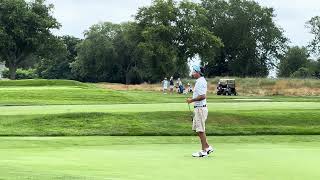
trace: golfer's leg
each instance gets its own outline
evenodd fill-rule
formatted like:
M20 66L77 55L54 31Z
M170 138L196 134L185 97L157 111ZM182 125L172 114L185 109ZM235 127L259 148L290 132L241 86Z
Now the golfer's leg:
M202 147L202 151L203 149L205 151L208 147L209 149L209 144L208 144L205 132L198 132L198 135L200 139Z

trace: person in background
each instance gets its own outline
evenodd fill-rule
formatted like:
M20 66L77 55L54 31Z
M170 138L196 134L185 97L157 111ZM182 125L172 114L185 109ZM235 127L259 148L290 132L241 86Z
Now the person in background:
M184 90L183 84L180 78L179 77L177 82L179 90L178 93L182 94Z
M178 93L180 93L179 90L180 92L179 88L179 84L180 83L176 82L176 86L175 86L177 94Z
M162 83L163 89L163 93L166 94L167 94L168 84L168 82L167 78L164 78L164 79Z
M174 88L174 81L172 76L170 79L169 86L170 84L170 94L173 94Z

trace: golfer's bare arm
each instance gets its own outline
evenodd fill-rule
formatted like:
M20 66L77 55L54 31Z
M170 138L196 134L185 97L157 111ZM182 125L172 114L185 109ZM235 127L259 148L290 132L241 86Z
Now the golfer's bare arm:
M193 99L192 98L192 102L201 101L205 99L206 99L206 95L199 95L199 96Z

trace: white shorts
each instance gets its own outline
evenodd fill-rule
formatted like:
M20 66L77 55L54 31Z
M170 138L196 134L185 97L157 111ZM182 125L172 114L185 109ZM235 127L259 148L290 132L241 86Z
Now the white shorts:
M205 123L207 119L208 115L208 108L206 107L201 107L199 108L195 108L194 110L194 114L192 130L196 131L197 132L205 132Z

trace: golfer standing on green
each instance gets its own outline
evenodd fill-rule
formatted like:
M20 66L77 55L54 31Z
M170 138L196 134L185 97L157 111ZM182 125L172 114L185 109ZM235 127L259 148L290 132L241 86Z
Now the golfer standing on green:
M213 148L208 144L205 131L205 123L207 119L208 113L207 103L206 99L207 87L207 82L203 76L204 70L200 66L194 65L193 67L193 71L192 73L193 77L197 79L196 82L193 93L193 98L188 98L187 101L188 104L194 103L194 114L192 130L196 131L200 139L202 147L202 149L198 152L192 154L193 157L205 157L212 152L213 152Z

